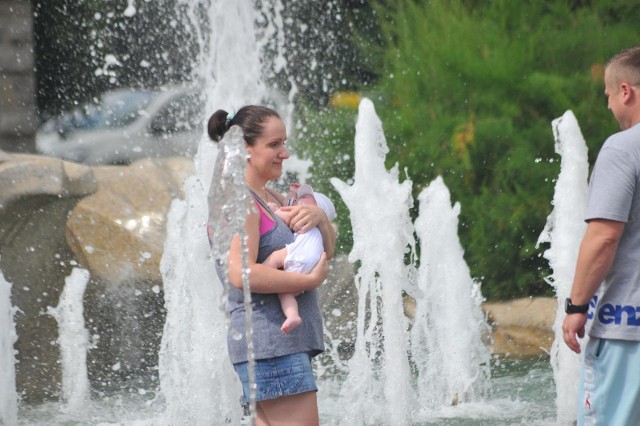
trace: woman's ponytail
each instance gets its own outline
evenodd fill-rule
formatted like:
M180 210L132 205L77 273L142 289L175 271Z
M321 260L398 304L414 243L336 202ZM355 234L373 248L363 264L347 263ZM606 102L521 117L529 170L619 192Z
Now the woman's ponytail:
M212 114L208 121L208 135L212 140L217 142L221 140L226 132L231 126L230 114L223 110L218 110Z

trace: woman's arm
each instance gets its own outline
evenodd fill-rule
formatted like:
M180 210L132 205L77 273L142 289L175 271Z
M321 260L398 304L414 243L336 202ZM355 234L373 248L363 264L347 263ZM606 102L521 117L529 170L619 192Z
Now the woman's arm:
M291 218L289 224L290 228L295 232L300 233L304 233L317 226L321 233L323 240L324 249L328 259L332 258L335 248L336 236L335 229L322 208L312 205L306 205L288 206L282 207L280 210L290 213Z
M290 272L274 269L256 262L258 253L260 234L259 236L260 215L253 201L245 223L247 258L247 264L249 271L249 281L252 292L261 293L271 293L298 292L302 290L310 290L321 285L327 277L329 269L326 255L323 255L318 263L309 274ZM236 235L232 240L228 257L228 275L229 281L235 288L242 288L242 250L240 236Z

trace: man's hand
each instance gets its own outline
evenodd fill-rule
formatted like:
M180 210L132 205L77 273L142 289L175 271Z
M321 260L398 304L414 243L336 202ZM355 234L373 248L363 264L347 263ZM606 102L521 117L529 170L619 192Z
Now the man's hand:
M577 339L579 338L583 338L585 334L585 325L587 321L587 314L573 313L575 314L567 314L564 319L562 327L564 341L571 350L579 354L581 351L580 345Z

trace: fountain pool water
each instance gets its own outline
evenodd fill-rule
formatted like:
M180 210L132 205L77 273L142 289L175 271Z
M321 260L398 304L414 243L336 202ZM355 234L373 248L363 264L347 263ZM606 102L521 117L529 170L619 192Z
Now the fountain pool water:
M361 103L356 136L356 172L353 186L333 181L351 212L355 241L351 258L359 267L355 285L358 291L358 307L337 306L343 311L358 309L356 349L350 360L333 359L335 375L318 377L320 414L324 424L366 424L473 425L554 424L560 417L554 403L556 397L554 372L546 359L522 360L490 358L481 341L486 326L479 310L480 292L462 259L462 249L457 238L457 216L461 206L451 203L446 187L437 179L420 195L420 215L414 226L407 213L413 204L410 180L399 183L397 167L388 172L383 166L387 149L381 125L370 101ZM158 364L159 385L150 377L146 391L107 393L93 397L82 412L65 413L65 403L51 402L34 406L17 405L16 393L1 393L0 409L5 424L123 424L127 425L210 424L241 424L240 385L226 357L226 318L222 310L223 289L215 273L207 240L208 196L218 149L203 136L195 161L196 173L184 182L184 200L175 200L170 211L163 259L161 266L167 312ZM232 2L214 1L182 5L201 39L194 80L202 81L208 113L220 107L232 110L244 104L269 102L270 91L261 76L260 37L254 26L259 14L275 13L274 23L281 22L278 12L283 6L277 1L259 13L250 1ZM11 342L12 306L3 300L0 287L0 342ZM404 294L416 300L415 318L411 319L404 315ZM1 359L0 378L11 377L11 364ZM265 36L283 37L278 28L271 25ZM421 252L419 266L415 260L416 234ZM385 249L380 250L379 241L384 241ZM465 310L464 315L447 316ZM218 23L215 34L209 29ZM197 24L204 18L208 25ZM556 209L556 217L565 213ZM552 248L558 240L551 238Z

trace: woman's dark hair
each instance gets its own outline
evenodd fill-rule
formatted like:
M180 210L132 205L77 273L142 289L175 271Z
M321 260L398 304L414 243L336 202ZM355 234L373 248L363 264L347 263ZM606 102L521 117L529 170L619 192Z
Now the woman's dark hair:
M217 142L221 140L229 128L235 125L239 125L243 132L244 138L247 144L253 145L263 130L263 123L270 117L275 117L280 118L279 114L272 109L267 107L254 105L247 105L238 110L236 114L232 116L227 112L223 110L219 110L213 113L208 122L208 135L212 140Z

